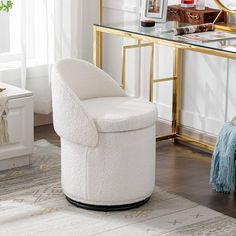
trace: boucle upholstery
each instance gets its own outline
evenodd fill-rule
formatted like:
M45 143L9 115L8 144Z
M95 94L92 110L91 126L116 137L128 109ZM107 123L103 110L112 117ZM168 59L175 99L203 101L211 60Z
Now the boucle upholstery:
M136 99L128 97L107 97L105 98L100 98L85 100L82 103L84 107L93 119L99 132L117 132L135 130L145 128L153 125L153 121L156 117L156 110L155 105L146 101L142 99Z
M74 59L65 59L58 62L56 66L57 71L61 78L67 78L66 80L68 85L77 95L81 100L94 98L115 96L119 97L123 96L127 96L117 83L106 73L95 66L85 61Z
M127 132L105 133L99 134L99 145L94 148L86 147L66 141L63 138L61 142L62 148L62 187L65 194L75 201L81 201L88 204L101 205L118 205L127 204L143 200L151 195L155 185L155 170L156 166L155 161L155 128L154 125L148 128Z
M66 83L62 78L55 68L53 72L52 81L52 92L54 129L60 137L64 138L72 142L87 146L96 146L98 141L98 134L97 129L92 119L83 107L79 98L74 92Z
M116 206L134 203L141 201L147 198L151 195L155 185L155 127L156 109L154 105L141 99L136 99L128 97L115 81L107 74L89 63L80 60L72 59L65 59L55 64L53 71L52 82L53 113L54 125L56 132L61 138L62 166L62 185L65 195L71 199L77 202L102 206Z

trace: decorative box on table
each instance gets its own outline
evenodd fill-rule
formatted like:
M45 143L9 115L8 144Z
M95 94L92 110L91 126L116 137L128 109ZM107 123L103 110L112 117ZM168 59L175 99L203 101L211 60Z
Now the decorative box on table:
M9 140L6 143L0 144L0 171L3 170L22 166L30 164L30 157L33 152L33 97L32 92L18 88L14 86L8 85L0 82L0 88L6 88L1 95L8 97L8 107L9 111L7 115L8 131Z
M196 10L196 7L188 8L181 7L181 5L170 5L169 7L168 5L167 20L172 21L177 21L182 23L197 24L212 23L215 19L219 13L220 11L216 9L213 9L208 7L207 6L205 10ZM218 19L223 21L224 20L224 16L222 16L222 19Z

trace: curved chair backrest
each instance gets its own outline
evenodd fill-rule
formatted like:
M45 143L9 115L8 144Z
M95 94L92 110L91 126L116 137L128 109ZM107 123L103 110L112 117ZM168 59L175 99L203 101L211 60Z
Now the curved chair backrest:
M84 100L93 98L104 97L117 97L126 96L125 92L121 89L117 82L106 73L92 64L82 60L74 59L65 59L56 63L55 67L57 72L60 76L68 85L75 93L79 98L80 100Z

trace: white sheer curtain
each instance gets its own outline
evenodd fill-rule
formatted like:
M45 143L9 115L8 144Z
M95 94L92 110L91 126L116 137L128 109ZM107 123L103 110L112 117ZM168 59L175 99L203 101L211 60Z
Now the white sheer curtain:
M83 12L86 0L15 0L10 14L0 15L0 21L4 18L7 26L9 26L4 40L10 43L2 49L0 46L0 81L13 84L30 90L34 92L35 113L48 114L52 111L51 107L50 74L52 65L57 59L68 57L84 58L84 51L86 41L84 37L83 29ZM0 40L0 45L3 45L4 41ZM92 37L91 25L90 27L91 39Z

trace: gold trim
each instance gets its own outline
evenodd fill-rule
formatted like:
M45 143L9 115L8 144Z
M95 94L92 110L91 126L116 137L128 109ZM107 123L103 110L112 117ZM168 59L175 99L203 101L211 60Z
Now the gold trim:
M216 25L215 23L215 28L218 29L232 32L236 32L236 25L233 25L230 27L231 24L217 23Z
M138 44L130 45L123 46L123 48L128 49L132 49L146 47L153 46L153 43L141 43L139 42Z
M171 139L172 139L176 138L176 134L172 134L168 135L162 136L157 136L156 139L157 142L166 140Z
M235 53L227 52L216 49L211 49L203 47L193 45L189 45L184 43L169 41L165 39L161 39L143 35L140 35L136 33L131 33L125 32L115 29L108 28L100 26L94 26L95 29L100 32L119 36L129 38L135 39L152 43L167 46L186 50L193 51L206 54L211 55L232 59L236 59L236 55Z
M173 92L172 111L172 133L179 133L180 123L180 109L181 103L180 105L181 99L181 82L182 62L182 49L178 48L175 48L174 51L174 67L173 69L175 80L173 80Z
M215 151L214 150L214 146L210 144L208 144L204 142L193 139L187 136L182 135L178 134L176 136L176 140L179 141L190 144L190 145L203 149L207 150L211 152Z
M217 16L213 23L215 24L216 29L226 30L227 31L236 32L236 24L228 24L227 22L227 18L226 20L225 18L226 22L218 22L219 19L222 14L225 14L225 17L227 17L227 14L236 14L236 11L228 9L222 4L220 0L215 0L216 3L221 10L219 14Z
M223 10L223 11L227 13L236 14L236 11L232 10L229 9L224 6L220 1L221 0L215 0L215 1L219 8Z
M93 33L93 61L96 66L100 68L102 68L102 41L101 32L96 29L97 28L94 28Z
M121 86L125 91L126 85L126 60L127 50L129 49L133 49L145 47L151 47L150 60L150 93L149 100L152 101L153 101L153 93L154 75L154 44L152 43L141 43L141 41L138 41L138 44L133 45L129 45L123 46L122 51L122 73Z
M103 0L99 0L99 24L102 25L103 21Z
M153 98L154 92L154 86L153 88L154 84L154 45L153 43L151 47L150 60L150 84L149 99L150 102L153 102L154 96Z
M122 51L122 73L121 86L123 89L124 91L126 88L126 49L128 48L127 46L123 46Z
M170 77L159 79L154 80L154 83L159 83L168 81L172 81L177 79L177 77L173 76L175 77Z
M221 10L213 22L214 24L218 22L218 20L220 17L224 12L225 11Z
M99 48L100 51L99 56L99 68L103 69L102 68L103 62L103 56L102 52L103 48L103 36L101 31L99 35L98 34L99 40L99 45L100 43ZM103 23L103 0L99 0L99 24L102 25Z

